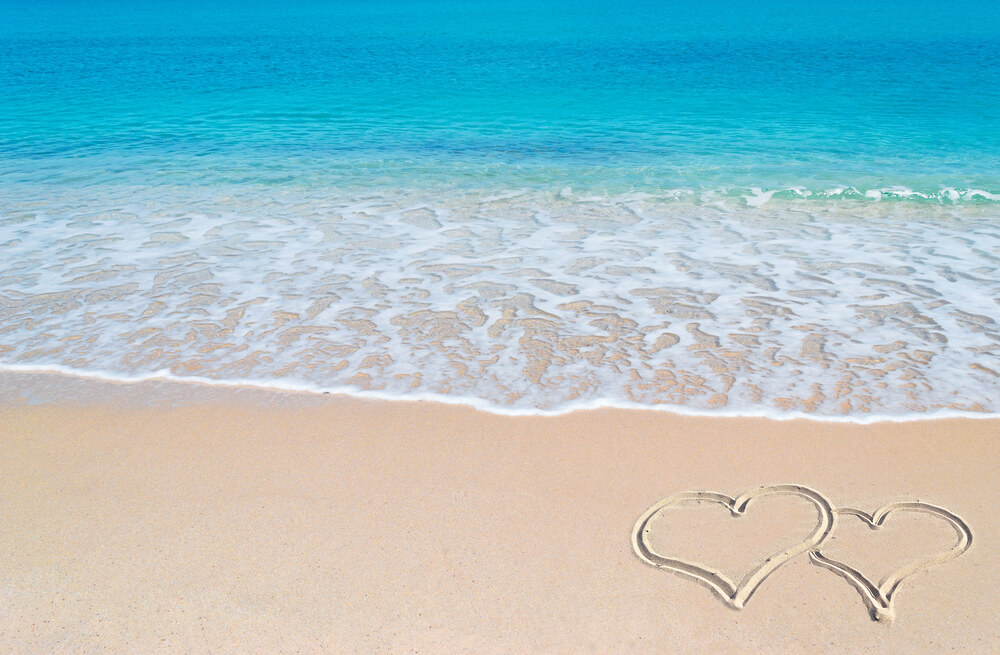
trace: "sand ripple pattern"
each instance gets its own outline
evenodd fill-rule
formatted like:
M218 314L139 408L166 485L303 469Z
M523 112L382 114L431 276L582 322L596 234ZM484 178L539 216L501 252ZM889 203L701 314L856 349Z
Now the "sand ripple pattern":
M819 415L905 414L945 408L997 412L1000 393L1000 229L994 208L887 205L861 202L749 205L730 198L683 200L639 194L602 197L524 191L430 194L400 191L349 197L290 191L233 194L105 188L92 199L39 194L44 202L0 201L0 365L54 365L133 376L164 370L179 376L288 382L319 388L446 394L512 409L557 409L604 400L707 410L807 412Z

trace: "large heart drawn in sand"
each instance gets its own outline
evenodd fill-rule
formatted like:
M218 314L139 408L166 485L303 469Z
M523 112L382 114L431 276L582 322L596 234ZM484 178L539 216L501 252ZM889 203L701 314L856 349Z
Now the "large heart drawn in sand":
M956 531L957 540L951 548L911 563L890 574L877 585L855 568L846 563L823 555L817 547L811 549L809 555L812 562L829 569L842 576L858 589L873 619L879 621L891 621L895 615L893 603L895 593L903 580L920 571L955 558L967 551L972 544L972 533L967 524L959 517L946 509L920 502L896 502L885 505L871 514L852 508L840 508L833 510L836 516L853 516L865 522L873 529L879 529L890 515L897 512L918 512L936 517L949 523Z
M787 484L780 484L762 487L735 498L715 492L701 491L682 492L671 496L650 507L637 521L632 532L632 548L642 560L653 566L671 571L693 579L709 587L730 607L741 609L764 580L787 561L797 555L820 545L833 529L834 521L833 510L828 500L818 492L803 486ZM792 546L776 552L747 573L738 583L731 580L719 571L702 564L663 555L654 551L647 539L648 527L651 520L662 513L679 508L682 504L699 501L717 503L729 509L733 517L743 516L752 501L770 495L792 495L804 498L816 506L818 522L814 531L804 540Z

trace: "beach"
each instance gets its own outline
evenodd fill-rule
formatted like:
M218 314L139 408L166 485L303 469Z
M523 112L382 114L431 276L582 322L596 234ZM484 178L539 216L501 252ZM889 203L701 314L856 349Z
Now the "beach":
M4 373L0 378L0 553L0 646L4 652L474 652L478 653L683 652L990 652L1000 637L994 594L1000 579L1000 523L992 501L999 492L1000 420L960 419L855 424L797 420L685 417L659 411L603 409L549 417L509 417L429 402L393 402L161 382L118 384L51 374ZM920 501L947 508L964 519L974 537L968 552L902 580L894 600L896 616L891 622L874 622L855 587L801 555L789 560L764 581L742 610L733 610L702 584L640 561L629 542L634 522L652 504L679 491L706 490L733 496L767 485L788 483L820 490L833 504L873 511L889 502ZM953 537L929 516L890 520L880 531L857 531L840 518L841 539L863 540L828 548L876 580L894 568L949 548ZM735 576L780 543L797 511L772 513L760 499L740 521L762 520L736 546L711 541L729 534L725 518L685 547Z
M0 2L0 463L0 653L1000 653L1000 515L993 509L1000 458L1000 166L1000 12L988 1L841 0L836 7L782 0L669 3L592 0L340 0L336 2L64 0Z

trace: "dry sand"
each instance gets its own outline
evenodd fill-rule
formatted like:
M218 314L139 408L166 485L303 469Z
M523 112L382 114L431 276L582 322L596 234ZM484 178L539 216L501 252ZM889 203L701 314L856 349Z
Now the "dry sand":
M1000 650L1000 518L994 504L1000 492L1000 420L946 420L860 425L754 419L686 418L661 412L600 410L549 418L510 418L434 403L399 403L154 383L119 385L41 374L0 374L0 653L105 652L554 653L775 652L983 653ZM763 486L790 483L816 489L836 508L875 511L890 502L919 501L948 509L970 526L973 544L961 556L917 571L896 588L894 621L873 622L857 588L801 552L766 577L741 611L733 608L701 582L642 562L629 543L634 523L656 502L678 492L701 489L733 497ZM799 495L756 497L738 520L720 503L698 502L657 516L648 538L658 551L711 566L735 582L776 554L802 543L823 519L821 510ZM933 514L898 511L875 531L855 515L843 514L820 548L825 556L852 566L874 582L907 565L948 551L957 543L955 527Z

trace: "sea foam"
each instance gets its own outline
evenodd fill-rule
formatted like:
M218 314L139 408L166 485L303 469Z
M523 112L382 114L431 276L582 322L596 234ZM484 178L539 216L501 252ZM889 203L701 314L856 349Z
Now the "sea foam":
M992 204L953 202L876 202L854 197L814 198L800 190L785 194L754 190L759 206L730 191L611 194L495 189L434 194L409 188L339 196L329 191L284 189L237 194L188 189L120 189L116 196L105 187L97 200L48 198L43 205L10 201L2 206L0 253L0 364L10 370L47 368L134 380L150 377L464 403L503 413L556 413L584 407L657 407L685 413L894 419L999 411L1000 327L994 318L1000 292L1000 237Z

